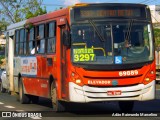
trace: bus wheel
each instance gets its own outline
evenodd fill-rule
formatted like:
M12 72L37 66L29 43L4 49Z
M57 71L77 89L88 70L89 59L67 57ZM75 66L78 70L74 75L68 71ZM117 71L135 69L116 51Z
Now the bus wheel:
M30 100L29 95L24 94L24 90L23 85L22 78L20 78L19 91L19 100L21 104L25 104L30 103Z
M134 105L134 101L119 101L119 105L121 112L132 112Z
M39 101L39 97L37 96L33 96L32 94L31 99L31 100L33 104L37 104Z
M51 87L51 97L53 109L53 111L60 112L61 111L65 111L64 102L62 101L57 100L57 93L55 84L52 82Z
M0 83L0 92L3 93L7 90L4 88L3 87L2 83Z

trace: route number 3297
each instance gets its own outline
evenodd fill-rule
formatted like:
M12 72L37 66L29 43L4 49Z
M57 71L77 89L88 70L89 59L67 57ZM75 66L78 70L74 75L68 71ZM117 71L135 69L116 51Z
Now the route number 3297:
M129 76L138 75L138 70L132 70L130 71L121 71L119 72L119 76Z

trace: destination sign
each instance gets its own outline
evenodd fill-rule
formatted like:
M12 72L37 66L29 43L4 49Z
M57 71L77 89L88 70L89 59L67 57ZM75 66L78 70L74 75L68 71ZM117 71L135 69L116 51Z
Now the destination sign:
M105 17L109 18L120 17L135 18L145 18L145 10L144 8L132 7L126 7L128 8L124 7L125 8L121 7L95 7L91 6L93 7L85 7L79 8L75 8L75 13L74 11L75 18L76 20L83 19L99 18L107 18Z
M78 49L73 49L73 57L74 55L73 60L75 62L84 62L95 61L96 55L94 54L94 50L91 48L76 48Z

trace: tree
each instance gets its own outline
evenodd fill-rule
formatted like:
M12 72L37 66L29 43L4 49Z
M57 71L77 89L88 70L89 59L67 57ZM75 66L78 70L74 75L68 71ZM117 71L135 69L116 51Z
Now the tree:
M156 28L154 28L154 32L155 42L156 49L158 47L160 47L160 29Z
M9 23L21 22L20 21L33 17L47 13L46 8L47 7L42 8L40 7L43 1L44 0L0 0L0 5L1 5L3 9L0 10L0 13L4 16L1 18L5 18Z
M6 18L2 18L0 21L0 34L1 36L1 32L5 30L6 28L7 25L8 27L9 23L4 19Z

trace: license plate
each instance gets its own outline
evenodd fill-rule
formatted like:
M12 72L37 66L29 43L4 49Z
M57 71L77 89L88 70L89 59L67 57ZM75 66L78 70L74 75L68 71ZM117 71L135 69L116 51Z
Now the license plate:
M121 93L121 90L115 90L113 91L107 91L107 95L110 96L116 96L121 95L122 91Z

